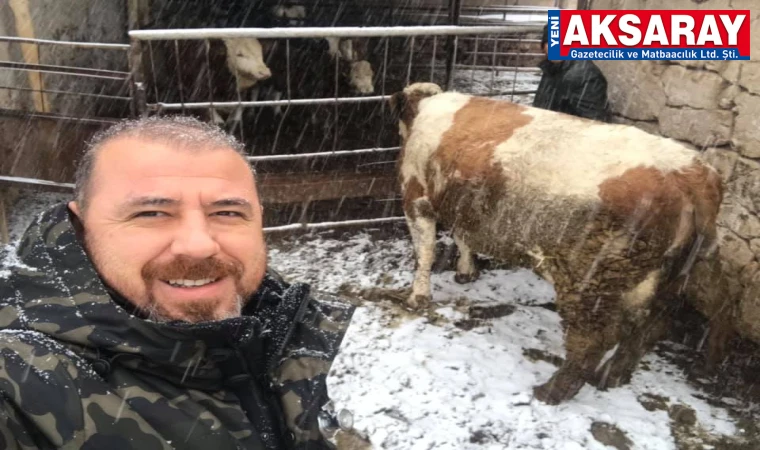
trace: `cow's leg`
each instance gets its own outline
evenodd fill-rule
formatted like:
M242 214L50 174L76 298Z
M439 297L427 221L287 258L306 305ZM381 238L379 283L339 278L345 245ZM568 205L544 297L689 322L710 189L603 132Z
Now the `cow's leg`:
M457 262L457 270L454 278L456 282L462 284L474 281L478 278L479 274L475 265L472 251L470 247L466 244L461 236L455 232L454 235L454 240L459 252L459 256Z
M608 338L619 324L610 318L620 317L612 311L617 303L617 296L610 296L587 294L568 294L557 291L557 304L565 326L565 336L566 358L563 364L546 383L534 388L534 394L537 399L549 404L558 404L572 398L580 391L587 379L591 378L608 348Z
M430 276L435 254L436 223L432 213L432 208L426 197L421 197L411 202L411 211L405 211L406 217L414 247L417 266L411 294L407 301L408 305L413 308L426 307L431 298Z
M615 353L602 367L598 368L594 376L590 381L602 390L618 387L630 382L632 375L641 359L648 353L666 332L670 321L669 313L663 310L656 313L646 319L630 326L625 326L620 335L621 339Z

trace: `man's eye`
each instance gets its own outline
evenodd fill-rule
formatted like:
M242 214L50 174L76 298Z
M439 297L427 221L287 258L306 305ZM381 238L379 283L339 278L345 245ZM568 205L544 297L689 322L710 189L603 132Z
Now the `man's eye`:
M136 217L144 217L148 218L157 217L161 217L166 216L166 213L159 211L143 211L138 213L137 213L133 216Z
M220 211L213 214L228 217L243 217L245 216L241 213L236 211Z

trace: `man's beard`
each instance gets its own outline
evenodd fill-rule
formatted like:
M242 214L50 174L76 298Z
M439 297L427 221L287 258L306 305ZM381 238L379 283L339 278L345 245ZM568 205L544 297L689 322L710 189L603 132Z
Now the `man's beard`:
M162 265L151 262L144 266L141 273L145 285L148 289L147 296L147 303L141 307L149 320L160 322L167 322L175 320L183 320L192 323L216 320L222 320L240 316L244 305L253 293L245 291L242 284L243 269L242 264L231 262L223 262L213 257L200 260L189 258L185 256L178 256L172 262ZM183 315L182 319L172 316L155 297L153 291L150 287L167 280L188 279L212 279L216 280L228 277L234 279L236 292L234 302L228 307L219 308L227 299L219 298L190 302L177 306Z
M199 303L195 302L184 305L182 308L184 315L183 320L190 323L195 323L209 321L223 320L240 316L245 302L244 298L237 293L233 309L218 311L216 307L218 303L203 302ZM147 305L141 308L146 316L146 319L154 322L163 323L180 320L171 316L155 299L150 291Z

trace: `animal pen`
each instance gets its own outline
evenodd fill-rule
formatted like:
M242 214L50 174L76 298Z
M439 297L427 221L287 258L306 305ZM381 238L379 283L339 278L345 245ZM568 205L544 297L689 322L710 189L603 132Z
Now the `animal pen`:
M402 220L395 163L399 149L397 124L388 112L387 99L410 82L433 81L446 89L524 102L534 89L523 87L526 75L538 80L539 70L536 66L542 55L538 45L543 24L526 22L504 22L493 15L514 13L515 8L496 7L471 10L461 9L426 16L432 22L460 23L459 12L466 12L470 25L414 25L410 26L142 29L129 31L130 44L108 44L0 37L0 41L12 42L32 48L66 48L77 62L76 52L96 52L118 62L125 70L107 70L64 64L0 62L0 70L22 71L39 80L29 88L0 85L0 89L32 92L35 112L2 109L1 114L14 120L4 120L4 136L17 136L0 165L0 187L27 187L58 191L71 191L74 166L82 144L92 133L125 117L196 113L210 110L227 112L242 108L247 119L233 132L245 145L258 177L259 195L269 211L265 222L267 232L373 225ZM248 99L240 96L234 101L186 96L168 102L154 76L176 77L181 90L181 71L198 69L181 64L179 51L175 51L175 73L156 74L157 45L174 50L184 41L201 42L208 56L209 41L226 38L253 38L282 42L289 58L293 41L332 38L368 38L370 62L374 71L374 94L362 96L339 93L339 60L331 70L333 92L329 95L302 97L291 90L291 76L304 68L304 62L286 61L286 71L272 76L286 78L287 89L279 99ZM78 108L61 100L68 97L94 99L96 107ZM45 80L53 76L75 80L53 90ZM76 87L80 79L102 84L97 90ZM36 158L58 161L43 168L35 167ZM548 8L516 9L541 14ZM52 108L50 103L67 104L68 108ZM489 17L484 23L476 20L482 13Z

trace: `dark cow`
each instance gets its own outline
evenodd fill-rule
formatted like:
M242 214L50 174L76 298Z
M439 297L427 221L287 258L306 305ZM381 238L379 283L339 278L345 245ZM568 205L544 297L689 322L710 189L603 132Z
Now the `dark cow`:
M602 388L627 382L638 362L662 335L674 305L673 296L695 258L715 250L717 216L722 198L722 183L716 171L702 160L699 154L672 140L651 135L632 126L606 124L508 102L444 92L435 84L418 82L393 95L391 104L398 115L403 148L399 161L404 207L418 264L408 305L421 308L430 300L430 276L434 255L436 221L451 228L460 253L455 280L463 282L477 278L472 252L478 252L514 262L525 255L533 259L535 269L556 287L556 303L565 331L566 360L548 382L535 388L536 398L554 404L573 397L587 380Z

